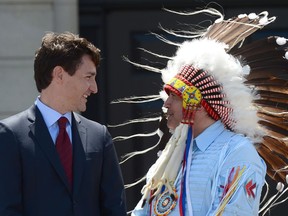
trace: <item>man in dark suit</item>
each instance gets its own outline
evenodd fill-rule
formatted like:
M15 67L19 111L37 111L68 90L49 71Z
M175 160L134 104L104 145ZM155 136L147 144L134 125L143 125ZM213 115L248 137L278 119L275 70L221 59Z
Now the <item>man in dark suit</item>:
M36 52L34 64L34 76L40 96L36 100L34 105L25 111L1 121L0 128L0 216L98 216L102 215L117 216L126 215L125 193L121 174L116 153L109 133L106 127L83 117L75 112L85 111L86 107L87 97L98 92L95 79L100 59L99 49L85 39L71 33L67 32L62 34L48 33L43 37L41 46Z

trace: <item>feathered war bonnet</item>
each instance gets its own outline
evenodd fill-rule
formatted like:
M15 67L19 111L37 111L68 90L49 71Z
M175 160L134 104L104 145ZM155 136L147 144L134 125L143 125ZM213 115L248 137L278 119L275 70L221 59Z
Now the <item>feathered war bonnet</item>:
M183 98L183 94L188 94L183 90L190 84L200 91L201 95L201 99L199 102L207 111L213 119L220 120L230 129L238 133L240 133L259 141L262 134L258 126L258 119L256 110L252 103L256 97L252 90L244 84L245 79L244 76L247 71L247 66L241 64L239 60L226 52L228 45L209 38L204 37L199 39L195 39L182 43L174 56L162 73L163 82L167 84L164 87L166 92L174 92ZM187 84L185 86L174 85L182 81ZM188 100L194 97L194 92L192 92L192 96L184 97ZM190 102L183 102L185 104Z
M214 9L206 9L199 11L188 13L169 11L181 15L194 15L200 13L207 13L219 16L217 20L205 30L195 32L177 31L162 29L167 33L180 38L191 38L180 44L170 41L160 35L154 34L164 42L178 47L174 56L168 57L169 61L164 69L160 69L140 64L126 60L132 64L150 71L161 73L165 91L161 91L159 97L165 99L171 91L183 98L183 111L187 111L187 107L201 104L210 116L216 120L220 119L228 129L249 137L256 144L256 149L265 161L268 168L267 173L274 181L287 182L288 146L287 133L288 111L288 68L287 39L279 37L270 37L255 41L249 44L244 43L245 38L275 20L275 16L268 18L268 12L245 14L226 20L221 13ZM175 130L158 159L150 169L146 184L142 190L144 205L150 195L150 203L165 185L173 200L178 199L173 186L182 159L188 128L188 124L180 124ZM267 211L281 195L280 193L267 202L260 211ZM276 188L281 192L285 186L280 182ZM164 56L145 50L156 57L162 58ZM128 157L140 154L136 152Z
M215 10L201 10L221 16L216 21L197 37L191 40L187 40L180 44L177 44L178 48L175 55L168 62L166 68L161 70L162 77L164 84L164 89L168 94L171 90L181 96L181 92L174 87L173 79L177 78L200 90L202 99L201 104L215 120L219 119L231 130L249 137L256 145L258 152L265 161L268 167L267 173L272 179L282 182L287 182L288 132L288 52L287 38L272 36L246 44L244 42L245 38L275 20L275 17L268 17L268 12L245 14L226 20ZM201 12L187 13L171 12L183 15L192 15ZM170 31L172 35L183 36Z

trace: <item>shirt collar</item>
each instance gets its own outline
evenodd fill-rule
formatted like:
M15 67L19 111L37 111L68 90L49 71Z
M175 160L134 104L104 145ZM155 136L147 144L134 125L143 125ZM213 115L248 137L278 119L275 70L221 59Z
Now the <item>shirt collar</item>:
M220 120L218 120L207 128L199 135L194 139L194 141L199 149L203 152L211 145L214 141L224 130L225 129L224 126Z
M39 98L38 96L35 102L36 107L37 106L41 113L46 124L48 128L50 127L57 122L59 118L63 116L67 118L70 125L71 125L71 121L72 117L71 112L66 113L63 115L51 108L45 104L40 100L40 96Z

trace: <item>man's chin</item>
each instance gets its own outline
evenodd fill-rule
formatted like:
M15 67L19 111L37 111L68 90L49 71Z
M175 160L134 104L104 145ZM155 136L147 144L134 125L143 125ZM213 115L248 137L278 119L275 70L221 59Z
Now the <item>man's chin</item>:
M168 120L167 126L169 130L170 131L174 131L176 127L174 127L174 125L170 123L169 122Z
M175 130L180 124L181 123L175 124L175 122L173 123L174 122L169 122L168 120L167 124L168 130L169 128L170 133L173 133Z
M74 111L80 113L82 112L85 112L86 110L86 106L80 106L82 107L78 107L78 109Z

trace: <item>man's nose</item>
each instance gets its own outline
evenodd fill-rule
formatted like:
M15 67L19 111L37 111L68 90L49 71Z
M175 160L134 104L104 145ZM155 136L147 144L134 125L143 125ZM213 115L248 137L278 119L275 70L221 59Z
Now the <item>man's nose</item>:
M95 79L93 79L90 85L90 89L93 94L96 94L98 92L98 88L97 83Z
M168 108L169 107L171 103L170 100L170 96L168 96L168 97L164 103L163 107L164 106L166 108Z

